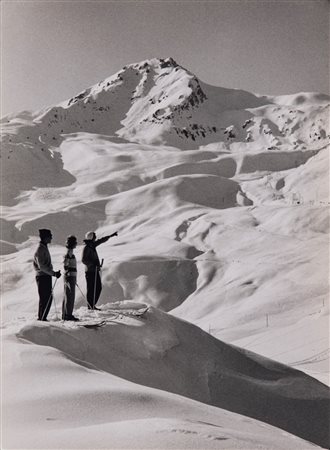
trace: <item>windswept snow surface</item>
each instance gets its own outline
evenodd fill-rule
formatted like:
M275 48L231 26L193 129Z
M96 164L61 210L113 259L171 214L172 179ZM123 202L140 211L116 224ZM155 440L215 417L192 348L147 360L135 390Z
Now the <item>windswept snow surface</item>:
M3 448L207 449L310 448L315 444L328 448L329 398L329 305L328 301L329 239L329 98L323 94L307 93L273 97L209 86L170 59L154 59L126 66L123 70L61 104L33 114L25 113L2 118L2 191L1 242L2 276L2 443ZM55 269L61 269L66 235L77 235L78 283L76 313L85 324L99 319L105 322L101 328L86 328L59 320L63 289L62 278L56 284L51 323L36 322L37 294L31 262L38 240L38 228L52 228L54 239L50 249ZM95 229L99 237L116 231L120 234L98 248L103 259L101 311L94 316L86 310L84 274L80 256L85 231ZM138 309L149 304L148 312L140 318L123 312Z

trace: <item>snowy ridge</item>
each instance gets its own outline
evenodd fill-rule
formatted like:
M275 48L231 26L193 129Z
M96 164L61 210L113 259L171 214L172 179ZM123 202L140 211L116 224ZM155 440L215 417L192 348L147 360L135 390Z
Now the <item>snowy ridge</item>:
M19 337L41 345L48 345L53 340L53 346L73 359L139 384L179 394L206 403L262 420L320 445L325 445L329 438L327 430L326 398L328 391L325 386L300 372L294 370L246 351L227 345L192 325L151 307L142 318L132 318L125 321L111 318L113 310L105 305L100 317L105 318L110 312L110 323L103 328L90 335L76 324L69 330L65 325L28 325L19 332ZM145 305L132 303L132 308L140 309ZM268 404L273 406L266 412L262 409ZM291 422L291 415L295 415L295 422ZM121 327L113 325L121 322Z

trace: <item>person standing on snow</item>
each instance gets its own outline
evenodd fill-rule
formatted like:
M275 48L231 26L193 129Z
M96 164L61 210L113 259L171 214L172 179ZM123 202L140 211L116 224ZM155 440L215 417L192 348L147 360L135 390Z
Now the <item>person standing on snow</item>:
M76 258L73 252L77 245L77 240L75 236L72 235L67 238L66 243L67 252L64 257L64 296L62 306L62 319L65 320L78 321L80 320L73 315L73 311L75 299L75 292L77 276L77 267Z
M52 277L60 278L61 274L60 270L55 272L52 265L51 258L48 248L48 244L52 242L52 232L48 229L39 229L40 243L34 255L33 264L36 274L36 281L38 289L39 299L38 316L38 320L47 321L47 317L50 310L53 298Z
M101 264L96 250L96 247L105 242L110 238L119 234L116 232L111 235L106 236L100 239L96 240L96 235L94 231L90 231L86 233L84 242L85 244L82 255L82 261L85 266L85 274L87 286L87 297L88 309L99 310L96 306L100 296L102 288L100 273Z

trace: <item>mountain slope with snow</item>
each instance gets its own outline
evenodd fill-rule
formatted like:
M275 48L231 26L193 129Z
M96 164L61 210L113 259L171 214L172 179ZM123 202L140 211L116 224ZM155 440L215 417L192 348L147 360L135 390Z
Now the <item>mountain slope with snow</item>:
M1 204L2 303L6 348L18 348L29 378L40 363L29 365L43 344L60 350L73 359L96 365L93 370L101 370L100 359L122 352L130 359L124 347L141 338L155 317L170 328L185 319L203 329L207 334L193 328L191 344L185 339L185 351L189 354L197 349L196 367L208 373L209 346L236 345L300 370L324 383L329 384L328 234L329 230L329 98L323 94L303 93L277 97L261 96L243 91L209 86L171 59L151 59L126 66L121 71L70 99L40 112L6 116L1 122L2 136L1 158L3 178ZM55 269L62 268L65 238L70 234L77 235L78 285L76 306L80 312L85 308L85 279L80 257L85 232L93 228L100 236L118 231L119 235L100 247L99 254L105 261L102 273L103 288L100 304L104 309L109 302L131 300L154 306L150 322L138 328L134 322L125 324L130 340L120 334L120 323L101 332L119 345L108 354L98 341L75 341L78 331L51 325L42 327L32 320L36 311L37 295L31 263L39 228L52 228L54 239L50 249ZM203 382L190 392L184 390L198 375L189 375L180 364L164 366L166 358L132 359L132 366L126 366L116 356L110 373L159 390L164 389L271 423L318 443L320 418L315 417L312 425L306 425L307 410L319 401L310 397L310 407L301 409L297 427L285 428L278 419L279 411L288 411L287 421L298 414L285 405L282 395L290 402L300 402L294 383L268 382L264 371L252 389L250 374L242 375L238 366L248 367L245 351L237 349L237 366L232 368L230 378L236 382L225 389L229 396L246 387L245 395L264 398L246 411L238 400L234 407L223 399L223 374L215 362L217 377L211 383L216 399L211 401L203 395ZM259 441L262 448L290 448L277 433L271 442L258 437L251 421L252 445L244 438L233 443L233 448L254 448ZM200 436L210 433L203 424L195 444L187 437L174 441L189 448L218 448L229 443L210 439L207 445ZM68 436L63 431L58 441L51 433L60 425L49 416L47 448L59 447ZM155 364L151 373L156 373L157 361L168 376L164 385L160 372L152 383L137 374ZM325 386L299 372L298 378L311 387L319 385L325 400ZM138 440L137 449L146 444L134 419L129 428ZM134 440L127 440L119 430L114 445L134 447ZM62 299L63 283L60 278L54 292L58 311ZM157 390L173 405L182 401L189 410L188 401ZM52 350L54 366L63 367L63 355ZM159 325L152 332L156 353L161 346L157 332L163 328ZM14 400L9 396L6 404L13 417L17 414ZM88 429L84 420L77 438L80 444ZM122 406L134 395L130 391L115 403ZM6 360L6 384L10 378L10 351ZM269 420L262 404L274 403ZM101 349L96 361L90 360L93 346ZM113 433L113 416L107 426L104 436ZM85 406L89 397L83 387L80 394ZM153 448L161 445L156 433L152 435ZM107 448L106 444L89 442L94 448ZM231 353L225 362L230 365L236 357ZM106 414L107 406L102 404L98 414ZM88 373L88 379L98 378L100 373ZM98 427L99 419L90 418L93 427ZM240 428L243 419L239 418L233 436ZM40 405L38 401L33 411L36 419ZM298 372L283 367L294 378ZM204 407L207 418L213 407ZM76 342L79 348L67 346L68 342ZM171 448L169 438L162 448ZM133 392L144 389L134 384ZM167 421L165 428L169 434L171 427ZM32 398L23 403L28 408ZM70 439L72 447L81 448ZM26 339L35 344L24 345ZM52 374L47 370L45 381ZM157 412L161 403L155 401ZM13 426L8 418L8 430Z

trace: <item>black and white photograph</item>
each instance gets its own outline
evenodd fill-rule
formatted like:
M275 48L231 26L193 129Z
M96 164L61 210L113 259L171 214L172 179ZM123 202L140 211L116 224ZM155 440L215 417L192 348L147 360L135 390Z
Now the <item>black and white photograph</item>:
M1 274L1 450L301 450L330 448L329 307L329 177L330 123L329 34L330 2L326 0L1 0L1 195L0 242Z

